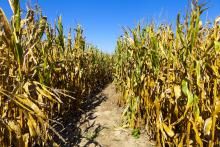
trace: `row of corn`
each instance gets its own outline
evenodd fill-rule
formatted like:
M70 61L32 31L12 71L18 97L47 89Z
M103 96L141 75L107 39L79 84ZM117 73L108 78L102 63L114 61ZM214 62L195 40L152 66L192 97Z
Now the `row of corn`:
M24 13L20 7L19 0L8 0L13 13L10 22L0 7L0 147L15 146L30 146L35 144L42 146L53 146L57 145L53 139L53 135L58 136L60 140L66 143L66 140L53 128L52 123L61 124L53 119L56 115L61 115L66 111L77 110L84 99L111 80L112 57L101 52L95 47L86 43L81 26L79 26L74 30L75 34L74 40L71 36L72 32L70 31L67 37L64 36L62 21L61 17L58 18L57 23L54 28L47 22L47 18L37 11L29 9L24 17Z
M143 27L139 25L133 29L125 29L123 37L118 38L116 53L115 57L114 80L118 90L122 92L123 96L119 100L119 104L124 106L123 119L124 126L135 128L139 128L146 125L146 129L151 139L156 140L158 146L209 146L211 147L220 145L220 52L220 26L219 24L220 18L217 18L214 23L210 23L202 24L200 17L205 9L203 4L194 3L192 9L186 16L183 21L179 14L177 18L175 33L172 26L162 24L157 27L153 24L149 25Z

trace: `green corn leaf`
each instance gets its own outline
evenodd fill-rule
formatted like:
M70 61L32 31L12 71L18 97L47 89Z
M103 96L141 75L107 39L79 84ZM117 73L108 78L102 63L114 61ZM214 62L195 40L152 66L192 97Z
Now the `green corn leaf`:
M185 96L187 96L187 107L193 106L192 105L194 101L194 97L193 94L189 91L188 86L188 82L185 80L183 80L182 83L182 90Z

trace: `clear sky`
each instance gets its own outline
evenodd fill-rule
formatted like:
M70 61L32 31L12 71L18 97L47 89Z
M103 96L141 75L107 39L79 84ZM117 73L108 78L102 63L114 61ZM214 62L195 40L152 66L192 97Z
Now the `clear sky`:
M134 27L139 21L147 23L153 20L157 23L175 23L176 17L178 12L184 14L186 10L187 6L187 0L37 0L42 9L44 15L46 15L51 23L54 23L57 16L62 15L64 24L65 32L68 32L68 28L74 28L78 23L82 25L85 31L86 40L89 42L94 44L104 51L111 53L114 51L117 38L122 34L122 26ZM220 0L207 0L208 2L209 10L205 13L203 17L205 18L207 17L212 20L219 16L220 16ZM8 4L8 0L0 0L0 7L2 7L8 17L12 14ZM24 7L27 0L21 0L23 7ZM32 4L34 4L36 0L32 0Z

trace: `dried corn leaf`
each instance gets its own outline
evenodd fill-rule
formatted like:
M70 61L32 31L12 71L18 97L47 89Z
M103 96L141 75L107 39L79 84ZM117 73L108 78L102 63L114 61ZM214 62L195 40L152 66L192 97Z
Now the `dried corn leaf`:
M181 95L181 87L179 85L175 85L174 88L174 93L177 100Z
M13 130L11 131L15 132L16 135L18 139L22 137L21 132L22 134L21 129L21 127L19 123L18 122L13 120L9 120L7 124L10 130Z
M165 131L169 136L169 137L173 137L175 134L170 125L169 127L164 123L162 123L163 128Z
M43 118L44 119L46 119L46 116L42 110L32 101L28 98L23 95L16 95L16 100L23 104L25 106L29 108L31 108L32 112L36 113L34 114L36 115Z
M204 127L203 131L205 135L210 135L211 130L212 126L212 118L210 117L211 118L207 118L204 123Z

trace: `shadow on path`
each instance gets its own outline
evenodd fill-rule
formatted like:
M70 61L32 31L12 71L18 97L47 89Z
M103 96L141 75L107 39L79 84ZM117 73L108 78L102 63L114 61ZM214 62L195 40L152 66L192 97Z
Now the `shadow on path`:
M57 121L62 124L57 124L57 123L52 125L59 134L65 139L66 143L65 143L56 135L53 136L53 139L62 147L68 147L79 146L79 144L83 138L87 140L87 144L83 146L87 146L90 144L94 144L97 146L101 146L99 143L94 140L98 135L101 130L105 129L100 125L95 125L95 120L93 124L89 124L89 121L94 120L97 116L93 116L94 112L93 110L97 107L104 101L105 101L107 97L102 94L101 92L105 87L96 91L94 94L89 97L85 98L85 100L81 105L80 109L77 111L69 111L55 119ZM94 132L92 134L84 136L82 134L89 130L91 128L95 128ZM83 132L80 128L81 126L86 124L87 128Z

